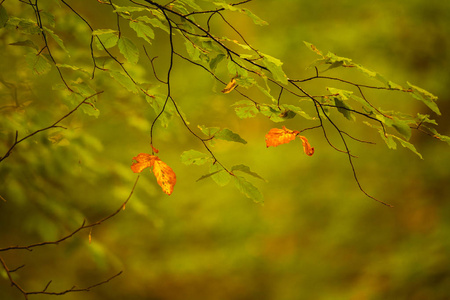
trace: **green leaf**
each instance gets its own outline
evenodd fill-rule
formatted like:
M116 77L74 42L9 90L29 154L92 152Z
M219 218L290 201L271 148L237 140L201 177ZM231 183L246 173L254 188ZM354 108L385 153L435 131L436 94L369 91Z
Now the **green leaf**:
M197 11L201 11L202 10L201 7L196 4L194 0L178 0L178 1L183 3L189 6L195 10Z
M315 120L315 118L310 116L299 107L293 105L283 104L282 107L289 110L302 117L308 120Z
M231 168L231 171L240 171L245 173L262 180L265 181L266 181L265 179L260 176L256 173L250 170L251 169L247 166L242 164L238 165L236 165Z
M404 121L397 118L393 118L393 120L392 127L393 127L402 135L408 140L410 139L412 132L411 134L411 129L408 124L408 123Z
M133 6L123 7L113 4L115 9L114 12L127 13L144 11L148 10L147 8L140 6Z
M284 84L288 84L288 80L287 77L282 68L283 63L278 59L266 54L262 54L263 56L262 62L265 67L270 71L274 79Z
M250 17L256 25L265 26L263 25L268 25L268 23L260 18L252 12L249 10L245 8L243 8L242 11Z
M215 138L223 140L237 142L245 144L248 142L243 139L237 134L226 128L221 130L214 135Z
M441 115L441 114L437 105L435 101L439 98L427 91L419 87L413 85L408 82L406 83L412 88L413 92L412 96L426 104L430 109L436 113L436 114Z
M202 133L209 137L211 137L219 131L221 129L218 127L206 127L203 125L197 127L202 131Z
M410 143L400 138L393 135L392 136L392 137L398 140L403 147L407 148L417 155L422 159L423 159L422 155L417 151L413 144Z
M315 53L323 57L324 57L323 53L319 50L312 44L305 41L302 42L309 48L307 49L309 49Z
M276 122L284 122L286 119L284 115L284 112L279 109L276 105L260 105L259 108L259 112L263 115L269 118L271 121Z
M23 40L25 41L21 41L8 44L10 45L17 46L21 46L33 48L33 49L38 50L38 48L34 43L33 41L29 40Z
M217 66L225 57L225 55L223 54L219 54L211 60L209 64L211 70L214 71Z
M239 191L247 197L253 200L254 202L259 203L263 203L263 196L259 190L252 184L245 179L244 177L236 176L235 177L235 185Z
M166 25L160 20L156 18L150 18L146 16L141 16L135 19L138 21L142 21L147 23L151 25L156 28L159 28L163 30L168 33L170 33L170 30L168 26ZM155 13L154 11L153 13Z
M217 163L213 163L215 164L212 164L209 171L214 174L211 174L211 178L220 186L224 186L228 184L230 181L232 176L227 172L224 170L222 166Z
M185 43L186 50L192 60L196 61L200 61L201 52L198 47L188 40L186 40Z
M196 182L197 182L210 177L218 173L219 172L221 172L221 170L220 170L210 173L204 175L197 179Z
M450 146L450 137L445 135L443 135L437 132L435 128L430 127L426 126L423 127L427 128L434 136L432 136L440 140L449 144Z
M104 50L103 46L108 49L115 46L117 43L119 39L118 34L119 34L117 30L107 29L100 29L92 31L92 35L97 37L96 42L97 48L100 50Z
M156 115L160 115L158 119L158 120L164 128L167 128L173 116L173 108L169 106L170 104L171 103L167 103L167 105L165 105L167 97L166 95L155 93L153 97L146 96L146 98L147 102L151 105ZM153 94L151 90L147 91L148 94ZM164 111L160 114L163 108L164 108Z
M242 119L255 117L259 112L258 108L256 107L254 103L248 100L241 100L232 105L235 106L235 111L237 116Z
M45 19L46 23L52 27L55 27L55 18L52 14L45 11L41 11L40 14L42 19Z
M33 74L38 75L42 75L48 73L51 69L51 65L50 63L44 55L37 55L33 52L29 52L25 57L27 64L32 71Z
M93 31L92 30L92 35L96 36L101 35L115 33L113 34L118 34L118 31L117 30L109 29L98 29Z
M5 27L7 22L9 19L9 17L6 10L3 6L4 5L0 5L0 28L1 28Z
M118 44L119 50L129 62L135 64L138 62L139 58L139 51L135 44L129 39L125 37L121 37L118 41Z
M351 107L347 105L344 101L341 100L337 97L333 97L336 106L338 111L346 118L349 120L355 120L355 118L354 114L350 111L351 109Z
M137 36L142 38L150 44L151 44L151 39L154 39L155 36L152 28L140 22L130 21L129 24L130 28L131 28L136 32Z
M247 70L246 70L241 67L235 62L230 59L228 62L227 67L228 71L231 76L243 77L247 77L248 75L248 74Z
M207 154L194 150L187 150L189 151L184 151L181 155L181 161L183 164L190 165L194 164L197 165L202 165L212 158L211 157L211 156Z
M136 86L132 80L127 76L120 72L119 71L109 70L109 73L112 78L113 78L124 87L129 91L134 93L137 94L138 92L138 90Z
M46 32L50 34L50 35L55 41L67 54L69 53L64 44L61 38L57 35L50 29L46 27L43 27L43 28Z

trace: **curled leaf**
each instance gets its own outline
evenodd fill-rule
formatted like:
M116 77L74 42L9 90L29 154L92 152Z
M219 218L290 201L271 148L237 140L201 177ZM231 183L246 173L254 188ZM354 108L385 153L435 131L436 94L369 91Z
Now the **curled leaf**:
M157 180L157 182L161 187L164 192L169 195L173 192L174 185L176 184L176 175L172 169L165 163L159 159L159 157L145 153L141 153L137 156L132 158L137 161L131 165L131 168L134 173L139 173L143 171L146 167L153 168L153 172Z
M234 90L237 85L237 83L235 78L232 78L231 80L221 92L225 94L229 93L233 90Z
M302 136L299 136L299 137L302 141L304 151L308 156L312 156L314 153L314 149L309 143L306 137Z
M277 128L273 128L265 135L266 147L274 146L275 147L279 145L288 143L291 141L295 139L295 137L300 133L297 131L290 130L283 126L282 129Z

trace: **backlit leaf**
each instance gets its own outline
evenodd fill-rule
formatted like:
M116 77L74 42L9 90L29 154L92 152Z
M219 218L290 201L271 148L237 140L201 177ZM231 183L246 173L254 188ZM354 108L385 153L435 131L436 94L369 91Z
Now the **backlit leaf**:
M224 186L228 184L230 181L232 176L219 164L217 163L213 163L215 164L212 164L209 170L211 174L211 178L220 186Z
M169 195L173 192L174 185L176 184L176 175L172 169L165 163L159 159L159 157L145 153L141 153L132 158L137 161L131 165L131 168L134 173L139 173L143 171L146 167L153 168L153 172L157 180L157 182L165 193Z
M138 63L139 57L139 51L135 44L129 39L125 37L121 37L118 41L118 46L120 51L128 61L134 64Z
M202 165L212 158L211 157L211 156L207 154L194 150L187 150L189 151L184 151L181 155L181 162L184 164L189 165L193 164L198 165Z
M44 55L37 55L33 52L31 52L26 55L26 61L33 74L38 75L42 75L48 73L51 69L51 65L50 63Z
M134 83L129 77L118 71L110 70L109 72L110 76L123 86L129 91L134 93L138 93L138 89L137 89L135 84Z
M142 38L150 44L151 44L151 40L155 37L153 29L145 24L140 22L130 21L129 24L130 28L131 28L136 32L137 36Z
M437 105L435 102L438 98L434 95L427 91L419 87L413 85L408 82L406 83L412 88L413 92L413 97L421 101L427 105L430 109L436 113L436 114L441 115L441 114Z
M271 146L275 147L279 145L288 143L293 140L294 140L299 133L298 131L293 131L288 129L284 126L283 125L282 129L277 128L273 128L266 134L265 139L266 143L266 147L270 147Z
M235 176L234 179L235 185L239 191L247 197L251 199L255 202L257 203L261 203L264 201L263 196L259 190L252 184L249 182L243 177L239 176Z
M265 179L260 176L256 173L250 170L250 168L248 166L240 164L241 165L236 165L231 168L231 171L238 171L243 172L257 178L265 181Z
M232 105L235 106L235 111L237 116L242 119L255 117L259 112L258 108L256 107L254 103L248 100L244 100L236 102Z
M153 168L153 172L156 178L158 183L161 187L164 192L168 195L171 195L173 191L174 187L176 183L176 175L172 169L165 163L158 158L156 158Z
M9 18L7 12L3 6L4 5L0 5L0 28L6 27L5 26Z
M265 54L263 54L264 56L262 60L263 65L270 71L274 79L284 84L288 84L288 80L287 77L282 68L283 63L278 59L269 55Z

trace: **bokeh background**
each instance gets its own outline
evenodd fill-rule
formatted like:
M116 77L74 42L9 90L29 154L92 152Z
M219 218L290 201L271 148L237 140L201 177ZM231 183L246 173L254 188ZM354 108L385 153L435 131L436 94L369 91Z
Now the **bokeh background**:
M388 208L368 198L358 189L346 156L329 147L319 130L304 133L317 151L313 157L304 156L299 142L266 149L263 136L270 128L282 126L262 117L242 120L237 118L231 105L241 99L237 93L223 94L210 76L196 67L177 59L173 73L173 94L194 129L198 125L227 127L240 134L249 144L218 142L212 150L225 165L245 164L268 181L251 181L264 193L265 205L254 204L231 185L220 188L211 179L195 182L208 170L200 166L185 166L180 161L180 154L188 149L204 150L176 117L167 128L156 126L155 145L160 151L159 156L175 170L178 181L172 196L163 195L150 172L143 172L133 196L123 212L93 230L91 244L85 231L58 245L37 248L32 251L12 251L0 253L11 268L26 264L13 275L26 290L42 290L49 280L53 280L48 290L57 291L90 285L123 270L123 275L87 293L66 294L61 299L273 299L282 300L305 299L450 299L450 145L414 131L412 139L424 159L401 147L395 151L388 149L377 133L365 125L352 123L336 114L337 123L353 135L378 143L373 145L350 142L360 182L368 193L396 207ZM143 98L133 96L115 83L99 77L97 84L106 91L98 100L99 118L78 113L64 123L69 129L44 132L18 145L13 154L0 164L0 194L7 202L0 201L0 248L56 239L78 227L84 219L93 222L113 212L125 201L136 178L129 168L133 156L149 150L149 130L155 114ZM430 115L438 121L440 133L450 135L450 74L450 2L430 0L327 1L257 0L245 5L271 25L263 27L255 25L243 15L228 13L227 17L257 49L281 59L287 74L293 78L305 78L314 74L307 66L318 57L302 44L308 41L324 51L331 51L377 71L397 83L405 85L406 80L438 95L442 116L433 115L422 103L402 94L382 92L367 92L373 103L383 108ZM14 90L3 84L0 88L0 148L2 155L13 141L15 129L21 136L52 123L69 110L59 91L52 90L51 84L59 79L55 69L44 77L31 76L23 57L27 50L7 45L18 37L0 29L0 42L2 54L0 79L15 84ZM58 8L49 0L41 5L55 13L58 32L65 41L74 61L89 57L89 32L65 7ZM94 1L88 4L72 3L97 29L116 19L103 6ZM167 37L161 30L150 50L151 56L159 55L155 65L162 75L166 69L168 56ZM10 284L2 269L0 273L0 299L23 299ZM137 76L153 80L150 64L141 53L141 62L131 70ZM362 75L337 69L328 74L360 82L371 82ZM6 0L3 4L11 15L32 14L20 4ZM302 129L316 124L297 117L283 124L292 129ZM332 82L305 83L306 90L323 92L326 86L338 86ZM230 30L217 21L215 31L232 36ZM4 108L12 105L12 89L17 95L19 108ZM33 299L48 299L36 295Z

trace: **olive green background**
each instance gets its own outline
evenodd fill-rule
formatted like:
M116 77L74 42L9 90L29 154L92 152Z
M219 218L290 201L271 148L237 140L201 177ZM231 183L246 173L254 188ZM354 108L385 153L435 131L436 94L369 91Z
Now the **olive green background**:
M176 117L166 130L157 123L154 134L154 146L160 150L159 157L175 170L178 181L172 196L163 194L152 174L145 169L127 208L112 219L93 229L91 244L87 230L56 246L37 247L32 251L11 251L0 253L10 268L26 265L13 275L26 290L42 290L51 279L50 291L61 291L73 286L84 287L101 281L122 270L122 276L89 292L63 295L60 299L272 299L283 300L306 299L450 299L450 152L447 144L413 130L412 141L424 159L399 146L396 151L388 149L375 131L359 122L354 124L336 113L334 117L340 128L360 138L377 142L372 145L349 141L360 183L368 193L395 207L389 208L369 199L358 189L346 155L330 148L319 129L304 132L316 152L311 158L304 154L299 141L273 148L265 148L264 135L270 128L284 126L298 130L318 124L298 117L277 125L264 117L241 120L235 116L232 104L243 99L237 93L221 94L222 86L199 68L176 58L172 76L172 94L194 129L199 125L226 127L240 134L249 144L218 141L212 150L225 166L245 164L267 180L248 179L264 193L265 205L259 205L246 198L232 185L220 188L210 179L195 181L208 172L207 167L182 165L180 154L188 149L205 150ZM112 80L103 79L98 75L98 90L105 90L96 103L101 115L96 119L79 112L63 122L68 130L58 129L41 133L18 145L11 156L0 163L0 194L7 202L0 201L0 248L57 239L80 226L84 219L93 222L115 211L128 197L136 177L130 170L133 155L149 151L149 129L156 114L143 98L131 94ZM377 71L393 81L406 86L406 81L424 88L438 96L442 116L435 116L420 102L404 94L382 91L367 91L367 95L376 106L413 113L431 114L438 121L441 134L450 135L449 102L450 4L445 1L288 1L258 0L244 5L270 24L261 28L242 15L223 13L255 48L283 60L283 68L290 78L304 78L315 75L307 66L319 57L304 46L303 41L308 41L324 51L331 51ZM20 137L51 124L73 108L51 85L60 80L55 69L41 77L31 75L24 59L27 49L7 45L20 38L2 29L0 33L1 79L15 85L21 109L0 109L0 154L6 153L17 129ZM71 60L89 67L89 30L64 8L49 0L41 5L54 13L58 32L71 53ZM112 28L116 18L96 1L72 4L96 28ZM168 40L163 31L158 31L152 47L147 47L151 56L159 56L155 65L159 75L164 78L168 65ZM132 73L155 84L150 65L141 48L141 58L138 66L130 67ZM23 299L0 270L0 299ZM358 82L378 84L353 71L334 69L327 74ZM315 81L302 86L313 93L326 93L325 87L350 88L328 81ZM31 11L17 2L5 1L4 5L10 15L26 15L33 19ZM0 85L0 107L12 105L11 90ZM216 19L213 30L237 39L230 30ZM333 141L340 144L336 134L327 126ZM123 22L124 34L133 35ZM176 47L182 51L183 44L177 39ZM44 296L30 296L30 299L49 299ZM55 49L56 58L65 57Z

